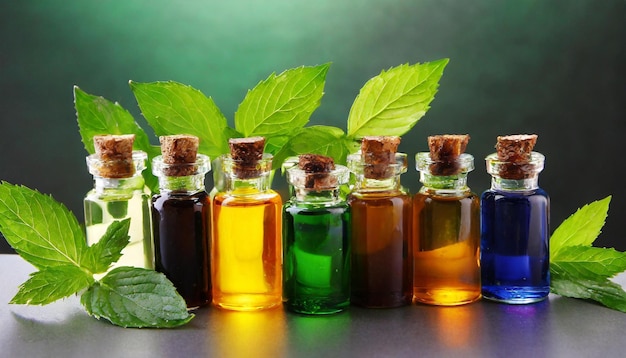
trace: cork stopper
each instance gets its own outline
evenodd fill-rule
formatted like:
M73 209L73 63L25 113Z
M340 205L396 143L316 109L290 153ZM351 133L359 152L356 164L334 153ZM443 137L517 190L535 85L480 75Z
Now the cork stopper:
M314 154L304 154L299 156L298 168L305 172L305 178L304 187L308 189L318 190L322 190L336 187L338 184L337 178L329 173L335 169L335 164L333 159L326 156Z
M431 174L438 176L447 176L459 174L462 169L458 159L465 151L470 138L470 135L456 135L447 134L443 135L428 136L428 142L430 157L433 162L429 167Z
M190 135L172 135L170 136L163 136L159 137L163 161L168 166L164 168L164 174L168 176L188 176L194 174L198 168L194 164L196 161L199 143L198 137Z
M261 171L257 164L263 157L263 152L265 144L265 137L250 137L248 138L233 138L229 140L229 144L231 157L234 162L233 172L238 178L247 179L259 176Z
M370 179L385 179L394 175L394 168L389 167L391 164L395 164L395 157L400 141L400 137L394 136L367 136L362 138L361 147L361 154L364 165L364 177Z
M129 134L127 135L98 135L93 137L96 156L98 157L102 163L98 170L100 176L106 178L127 178L133 176L135 172L135 168L132 157L135 134Z
M504 162L499 167L499 174L501 178L517 180L525 179L535 175L535 165L531 161L533 148L536 143L538 136L534 134L529 135L525 134L521 135L497 136L496 152L498 160Z

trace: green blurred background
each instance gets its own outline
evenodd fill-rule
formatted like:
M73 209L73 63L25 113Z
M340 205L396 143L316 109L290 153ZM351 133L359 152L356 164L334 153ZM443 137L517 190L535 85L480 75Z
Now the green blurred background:
M332 62L321 107L315 112L309 124L328 124L345 128L350 106L364 83L384 69L404 63L424 62L446 57L451 59L429 113L403 139L401 149L411 156L427 149L425 137L437 133L469 133L472 138L467 151L476 157L476 169L470 176L470 186L479 193L491 185L482 159L493 151L496 135L533 132L540 136L536 149L548 158L539 182L552 196L552 229L583 204L613 194L608 221L597 244L626 250L625 223L626 204L624 159L622 153L626 123L626 0L514 0L437 0L199 1L136 0L132 1L0 1L0 180L35 188L66 204L82 220L82 198L93 184L85 164L85 152L78 133L71 89L75 84L90 94L100 95L125 107L146 128L127 81L173 80L193 86L214 99L232 125L233 115L247 91L271 73L294 67ZM413 193L420 187L412 159L408 173L403 176L403 182ZM0 252L10 250L4 240L0 238ZM282 191L283 178L276 178L275 182Z

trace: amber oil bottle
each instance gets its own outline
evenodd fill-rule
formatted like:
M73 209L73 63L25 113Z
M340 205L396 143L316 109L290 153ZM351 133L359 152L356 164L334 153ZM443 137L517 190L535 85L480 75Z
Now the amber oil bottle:
M221 308L242 311L263 310L282 304L282 266L281 221L282 201L279 195L270 188L270 176L272 164L272 155L263 153L265 141L263 137L230 139L230 155L223 156L221 161L223 173L224 187L215 194L213 201L212 244L211 251L213 304Z
M362 307L381 308L402 306L410 303L412 294L411 240L411 197L401 188L400 175L406 172L407 164L406 153L397 153L400 137L363 137L360 152L348 156L348 166L355 176L356 184L347 199L351 209L352 218L351 303Z
M437 305L460 305L478 300L481 296L479 253L480 241L480 218L479 199L467 185L467 174L474 169L473 156L464 152L469 140L469 135L442 135L428 137L430 152L416 153L416 167L420 174L420 180L423 185L413 199L413 262L413 300L416 302Z

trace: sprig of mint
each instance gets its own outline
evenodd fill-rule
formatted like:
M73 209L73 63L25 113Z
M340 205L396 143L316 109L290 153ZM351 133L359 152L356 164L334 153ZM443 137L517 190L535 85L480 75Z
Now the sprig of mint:
M76 218L66 207L49 196L23 186L0 182L0 231L19 255L38 269L22 284L10 303L17 304L45 305L74 294L81 294L81 302L89 314L97 318L104 318L116 325L127 327L146 327L163 328L180 326L190 321L194 316L188 313L184 299L177 293L172 283L162 274L152 270L130 267L122 267L111 270L98 282L93 275L103 273L121 256L121 251L129 242L128 234L130 219L113 222L98 243L88 246L83 232Z
M626 313L626 293L620 286L609 279L626 270L626 253L617 251L611 248L599 248L591 246L601 231L608 213L611 197L609 196L601 200L585 205L563 222L553 233L550 240L550 259L551 291L556 294L569 297L594 300L610 308L621 311Z
M248 92L234 115L234 128L230 127L226 118L211 98L189 86L172 81L144 83L130 82L130 86L144 117L156 135L191 134L200 138L200 152L214 158L228 152L227 140L234 137L264 136L266 140L265 151L274 155L273 168L279 168L287 157L304 153L312 153L332 156L338 164L345 162L347 155L358 148L357 139L367 135L402 135L408 132L426 112L437 91L438 83L449 60L443 59L436 61L410 65L406 64L391 68L366 82L354 102L347 119L347 132L337 127L317 125L306 127L312 114L320 104L330 64L300 67L287 70L278 75L272 74ZM148 152L150 161L160 150L145 140L147 136L127 111L101 97L89 95L75 87L75 103L81 137L88 152L93 153L92 137L96 134L120 134L124 131L138 135L136 148ZM157 192L156 180L149 169L143 172L150 190Z

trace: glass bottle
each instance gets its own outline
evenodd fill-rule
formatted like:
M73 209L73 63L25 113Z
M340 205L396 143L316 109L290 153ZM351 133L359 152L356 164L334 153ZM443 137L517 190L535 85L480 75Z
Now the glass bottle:
M348 167L333 164L334 169L323 172L309 172L297 166L287 169L287 179L292 188L293 195L284 208L283 216L284 244L283 277L284 281L283 296L285 306L291 311L307 314L329 314L342 311L349 305L350 295L350 213L348 204L340 196L340 185L346 184L349 178Z
M405 153L392 153L392 161L384 167L384 175L372 178L367 174L375 164L366 164L361 152L348 156L348 166L356 178L356 183L347 200L351 209L352 223L351 294L351 303L359 306L377 308L405 306L411 302L412 288L410 248L411 224L411 198L400 186L400 175L407 170L407 158Z
M420 173L420 181L423 185L413 199L413 227L414 231L413 254L413 301L422 303L438 305L456 305L468 303L478 300L481 296L480 268L479 259L480 233L479 199L467 185L467 174L474 169L473 156L465 153L461 154L450 163L443 164L455 166L454 174L448 173L442 174L434 166L440 165L432 159L430 152L416 153L416 168Z
M216 193L213 200L212 245L211 250L213 303L217 306L226 309L247 311L271 308L282 303L282 267L281 221L282 201L278 193L270 189L270 177L273 157L269 154L262 154L259 159L248 159L244 161L234 158L233 144L231 147L231 154L221 157L224 183L224 190Z
M142 151L132 151L130 161L124 161L123 167L128 165L129 169L126 173L118 175L110 169L120 165L115 160L103 158L98 154L89 155L86 160L89 171L94 177L94 188L87 193L84 199L84 209L87 243L91 245L99 241L113 221L130 218L130 225L129 232L130 240L128 244L122 251L122 256L110 269L121 266L131 266L150 269L154 269L150 212L150 193L141 174L146 167L147 154Z
M152 196L152 217L154 237L155 261L155 269L164 274L174 285L179 293L186 301L188 308L197 308L210 302L211 296L209 248L211 231L210 199L204 184L205 176L211 169L209 157L197 153L195 163L165 164L162 156L158 156L153 159L152 171L159 180L160 193Z
M548 194L538 186L538 176L544 167L544 156L537 152L531 152L529 161L524 166L525 177L516 179L506 179L502 175L512 163L499 160L495 153L486 157L487 172L492 176L491 188L483 193L481 200L481 237L482 293L485 298L496 301L514 304L524 304L540 301L546 298L550 291L549 252L549 208L550 202Z

